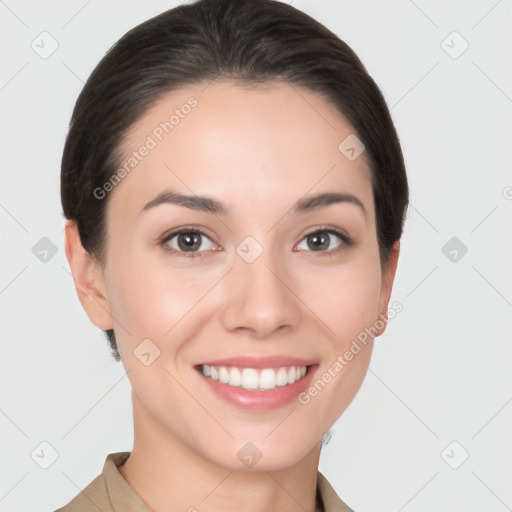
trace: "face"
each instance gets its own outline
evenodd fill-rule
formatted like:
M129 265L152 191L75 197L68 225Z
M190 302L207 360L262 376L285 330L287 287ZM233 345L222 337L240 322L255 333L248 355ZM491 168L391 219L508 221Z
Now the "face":
M367 329L384 323L396 261L384 273L380 267L370 169L363 153L354 161L339 150L340 143L355 131L337 111L319 96L304 89L278 82L250 88L230 82L216 82L169 92L134 125L124 142L122 163L129 170L109 193L107 213L108 238L106 264L99 280L105 307L84 303L91 319L102 329L114 328L122 361L133 387L134 413L163 436L180 443L203 458L229 468L241 468L243 455L261 452L258 470L289 467L319 446L322 437L351 402L363 382L374 342Z

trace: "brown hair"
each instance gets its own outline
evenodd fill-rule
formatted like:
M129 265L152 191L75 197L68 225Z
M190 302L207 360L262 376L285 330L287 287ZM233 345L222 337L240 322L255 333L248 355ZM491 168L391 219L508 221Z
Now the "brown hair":
M310 16L287 4L272 0L199 0L176 7L146 21L129 31L114 44L92 72L81 92L74 108L64 148L61 169L61 197L64 217L76 220L83 248L103 266L105 259L106 219L106 200L98 199L94 192L112 177L120 165L120 152L124 136L142 115L164 94L187 85L218 79L233 79L245 84L254 84L272 80L283 80L320 94L342 113L355 130L365 147L365 155L371 165L378 242L382 268L388 264L392 245L401 237L408 200L408 185L403 157L398 137L382 93L352 49L336 35ZM105 331L115 360L120 360L113 329Z

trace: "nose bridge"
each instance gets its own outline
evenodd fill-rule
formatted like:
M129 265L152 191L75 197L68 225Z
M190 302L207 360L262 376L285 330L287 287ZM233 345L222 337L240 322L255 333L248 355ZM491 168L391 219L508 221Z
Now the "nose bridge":
M230 330L245 329L251 330L258 337L264 337L269 335L274 331L285 326L295 327L300 319L300 313L296 299L288 287L289 273L285 271L286 263L270 246L264 247L252 237L247 237L237 246L233 269L228 277L229 281L223 319L226 328Z

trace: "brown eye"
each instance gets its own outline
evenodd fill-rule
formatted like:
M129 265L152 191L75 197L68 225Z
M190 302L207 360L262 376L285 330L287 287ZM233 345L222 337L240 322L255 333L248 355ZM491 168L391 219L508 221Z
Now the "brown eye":
M212 249L214 245L210 238L205 234L199 231L191 230L186 231L184 230L170 235L162 242L175 251L184 253L197 252L201 252ZM204 241L206 239L206 244Z
M298 250L307 250L317 252L322 252L333 251L341 246L350 244L350 241L347 236L334 230L321 230L308 234L298 246ZM305 243L307 247L303 247Z
M324 232L322 233L317 233L311 234L306 237L308 245L313 251L328 249L330 244L330 235Z

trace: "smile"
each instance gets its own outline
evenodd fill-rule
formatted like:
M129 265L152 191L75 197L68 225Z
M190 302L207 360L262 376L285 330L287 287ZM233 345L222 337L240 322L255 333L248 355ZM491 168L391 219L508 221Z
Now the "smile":
M203 375L209 378L234 387L241 387L247 390L253 390L266 391L290 385L300 380L306 375L308 366L285 366L278 368L265 368L261 369L218 366L203 364L199 368Z

